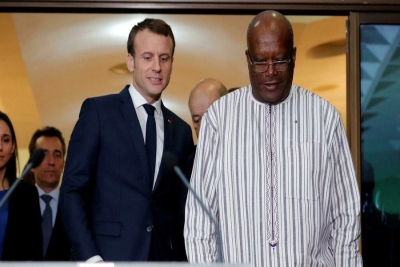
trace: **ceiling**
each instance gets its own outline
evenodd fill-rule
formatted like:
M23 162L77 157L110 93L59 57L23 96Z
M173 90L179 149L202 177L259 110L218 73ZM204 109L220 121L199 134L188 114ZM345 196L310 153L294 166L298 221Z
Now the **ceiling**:
M171 81L162 98L166 106L191 124L187 102L190 91L199 80L209 77L219 79L228 88L242 86L249 84L245 52L247 27L253 16L241 15L200 15L92 14L6 13L0 13L0 110L5 111L11 118L14 124L20 149L26 149L32 134L35 130L44 126L55 126L62 131L67 142L78 117L80 106L85 98L104 94L117 93L127 84L131 82L131 74L114 74L110 69L125 62L127 36L132 26L147 17L163 18L173 29L176 40L176 47ZM297 55L294 83L313 91L331 102L341 113L344 121L346 117L346 86L345 25L346 17L288 16L293 25Z

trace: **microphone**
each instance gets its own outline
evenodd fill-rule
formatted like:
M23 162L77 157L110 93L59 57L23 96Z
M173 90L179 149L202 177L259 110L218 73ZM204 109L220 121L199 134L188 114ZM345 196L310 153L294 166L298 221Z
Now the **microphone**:
M178 176L189 191L192 193L196 200L200 205L203 210L207 215L211 222L213 223L216 230L217 236L217 262L222 262L222 254L221 239L221 235L218 223L214 218L212 214L198 195L191 186L186 177L183 173L181 169L177 164L178 160L176 155L170 152L165 152L163 158L165 159L163 160L166 165L168 169L173 169Z
M45 151L42 149L36 149L32 154L25 167L24 168L22 173L19 179L17 179L9 189L5 196L1 199L0 204L0 209L2 208L4 204L12 194L16 187L19 183L26 175L31 169L36 167L40 165L43 160L45 155Z

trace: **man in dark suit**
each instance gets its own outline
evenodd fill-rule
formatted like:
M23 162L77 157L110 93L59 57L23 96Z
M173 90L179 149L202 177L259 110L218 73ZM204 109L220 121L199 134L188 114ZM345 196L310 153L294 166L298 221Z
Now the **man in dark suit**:
M60 197L62 213L67 232L78 260L91 262L106 261L177 261L183 259L185 254L183 242L183 220L180 212L183 195L182 183L172 170L166 167L163 156L166 152L175 154L179 164L184 165L193 146L193 141L190 126L164 106L161 100L162 91L167 87L171 75L175 41L171 28L164 21L155 19L146 19L132 28L127 43L128 54L126 60L128 69L133 73L132 83L124 88L120 93L86 99L82 105L78 121L75 126L70 140Z
M70 244L65 232L59 208L59 185L64 166L64 159L66 151L65 142L61 132L57 129L53 127L45 127L42 129L38 129L32 136L29 146L29 151L31 155L36 149L43 149L45 152L45 156L41 164L32 170L39 197L38 202L40 206L42 222L41 233L43 243L38 246L42 248L43 261L66 261L70 260L71 250Z

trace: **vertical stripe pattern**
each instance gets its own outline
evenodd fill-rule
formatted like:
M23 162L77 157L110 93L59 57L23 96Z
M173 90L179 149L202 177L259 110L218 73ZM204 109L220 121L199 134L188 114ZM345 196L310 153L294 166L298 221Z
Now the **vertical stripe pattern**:
M191 180L191 184L219 223L223 261L229 263L246 263L258 267L266 266L305 267L362 266L361 256L358 251L360 233L359 218L359 195L357 182L344 129L339 114L333 106L318 96L293 84L289 97L285 101L277 105L269 105L258 102L252 97L251 86L246 86L223 97L212 105L202 119L202 123ZM189 262L200 263L216 262L218 236L212 223L191 194L189 192L186 207L186 214L184 235Z

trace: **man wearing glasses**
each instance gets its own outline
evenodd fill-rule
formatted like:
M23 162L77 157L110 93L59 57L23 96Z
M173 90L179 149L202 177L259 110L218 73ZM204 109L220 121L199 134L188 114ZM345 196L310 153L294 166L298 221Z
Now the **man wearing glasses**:
M292 83L296 57L291 24L282 14L274 11L266 11L257 15L250 23L247 34L248 49L246 53L251 84L229 94L212 105L203 119L191 181L192 185L218 223L218 227L212 224L192 194L189 193L186 206L185 233L185 244L190 262L216 262L222 256L222 261L229 263L247 263L257 267L272 266L362 266L362 260L358 250L360 233L359 218L360 208L358 186L343 125L339 114L333 106L318 96Z

